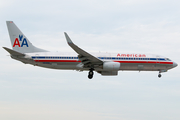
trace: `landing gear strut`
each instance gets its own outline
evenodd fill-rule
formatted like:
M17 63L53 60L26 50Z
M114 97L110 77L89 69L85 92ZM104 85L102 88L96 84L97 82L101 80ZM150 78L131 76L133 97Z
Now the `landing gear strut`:
M162 75L159 73L158 76L160 79Z
M91 79L92 79L94 74L93 70L95 70L91 68L88 75L88 78Z

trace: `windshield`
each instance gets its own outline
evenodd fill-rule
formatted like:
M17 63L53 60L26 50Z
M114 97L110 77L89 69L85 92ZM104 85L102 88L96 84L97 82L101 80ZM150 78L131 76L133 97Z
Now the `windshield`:
M166 58L167 61L172 61L168 58Z

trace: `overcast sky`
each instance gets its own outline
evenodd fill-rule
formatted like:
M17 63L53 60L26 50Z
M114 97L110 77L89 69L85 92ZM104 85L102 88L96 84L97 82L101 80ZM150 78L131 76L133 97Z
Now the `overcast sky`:
M56 120L144 120L180 120L180 68L177 67L162 74L162 78L157 78L158 72L134 72L120 71L118 76L112 77L105 77L95 73L94 77L91 81L87 77L87 71L83 72L47 69L24 64L10 58L5 50L1 47L0 51L1 57L0 68L0 119L5 120L47 120L51 119ZM32 0L28 1L20 0L0 0L0 45L11 48L10 41L5 21L12 20L21 30L32 43L38 47L52 51L65 51L74 52L67 44L63 32L67 32L73 41L80 47L87 51L129 53L149 53L156 54L168 57L174 61L180 64L180 21L180 2L177 0Z

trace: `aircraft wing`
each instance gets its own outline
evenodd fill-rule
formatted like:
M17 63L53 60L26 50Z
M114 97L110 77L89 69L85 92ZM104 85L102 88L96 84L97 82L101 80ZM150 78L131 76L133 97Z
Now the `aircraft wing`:
M12 55L15 56L25 56L25 54L15 51L6 47L3 47L4 49Z
M72 49L78 53L78 57L80 61L81 59L81 61L84 65L84 67L93 67L94 69L94 66L98 65L102 65L103 63L103 61L94 56L80 48L73 43L67 34L68 33L64 33L68 44Z

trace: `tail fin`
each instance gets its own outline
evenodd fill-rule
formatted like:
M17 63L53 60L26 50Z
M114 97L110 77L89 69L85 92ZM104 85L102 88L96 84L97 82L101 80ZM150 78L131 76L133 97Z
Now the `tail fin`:
M9 33L10 38L12 47L13 49L14 50L21 53L25 53L40 52L47 52L46 50L40 49L32 45L32 44L27 38L19 29L13 22L14 21L6 21L7 26Z

